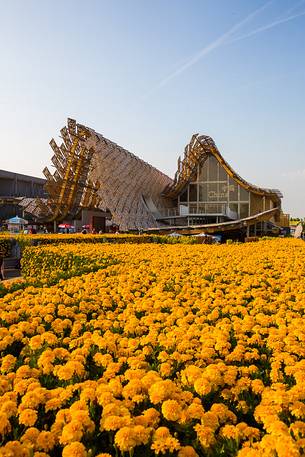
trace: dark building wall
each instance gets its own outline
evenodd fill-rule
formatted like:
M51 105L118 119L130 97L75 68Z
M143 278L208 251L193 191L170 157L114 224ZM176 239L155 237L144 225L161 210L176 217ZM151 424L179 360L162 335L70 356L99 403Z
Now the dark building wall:
M7 197L26 197L30 198L41 197L46 198L46 193L44 189L45 180L43 179L25 175L3 170L0 170L0 202L2 197L4 204L0 204L0 220L4 221L10 217L19 216L23 217L23 210L17 203L13 204L5 199Z
M45 197L46 195L44 189L45 180L43 179L2 170L0 170L0 196L5 197L5 196L10 197L32 197L30 198L39 197Z
M4 221L12 217L19 216L19 217L23 217L23 211L21 207L17 205L0 205L0 220L3 221Z

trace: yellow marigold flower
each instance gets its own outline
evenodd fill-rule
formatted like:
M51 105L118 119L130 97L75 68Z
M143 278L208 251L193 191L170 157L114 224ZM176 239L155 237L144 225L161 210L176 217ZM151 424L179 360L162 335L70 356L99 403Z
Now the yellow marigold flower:
M154 428L159 424L160 418L160 414L157 410L153 408L150 408L146 410L145 409L141 416L134 417L133 420L136 426L137 425L142 425L146 427L150 427Z
M170 432L168 428L166 427L160 427L158 428L157 428L154 434L154 439L158 439L162 440L168 438L170 436Z
M279 420L276 420L267 425L266 428L269 433L272 433L279 436L283 435L287 435L289 431L288 426L283 422Z
M287 457L285 456L294 457L299 457L302 455L299 450L298 447L297 443L294 441L290 435L285 435L287 436L281 436L281 439L277 439L275 443L275 447L276 455L278 455L278 457Z
M263 383L260 379L255 379L251 381L251 387L252 391L256 394L261 394L264 390L265 387Z
M215 444L216 440L215 441L214 430L210 427L198 424L194 427L194 429L197 434L198 439L203 448L208 448Z
M77 403L73 403L75 404L70 407L71 415L72 420L77 421L77 422L82 424L83 429L87 432L92 433L95 429L95 424L90 418L89 413L87 410L73 409L73 406Z
M115 442L121 452L127 452L132 450L137 444L137 438L135 433L133 427L123 427L115 433Z
M210 393L212 389L210 381L207 379L202 377L198 379L197 379L194 384L195 391L200 395L202 396L206 395Z
M131 420L130 415L122 416L108 415L110 416L102 417L100 424L100 430L113 431L115 431L124 427L131 425Z
M252 441L253 440L259 440L261 435L261 434L260 430L254 427L247 427L243 432L244 437Z
M205 412L203 406L200 404L193 402L187 408L187 412L186 410L187 416L190 420L196 419L198 419L200 420L203 416Z
M167 399L171 398L171 397L176 390L176 387L174 383L170 380L166 380L162 381L158 381L154 384L153 384L149 390L149 394L151 402L155 404L159 403Z
M85 447L82 443L75 441L72 443L67 445L63 448L62 457L86 457L89 455L88 454Z
M227 424L220 429L220 434L226 439L231 439L237 441L240 437L241 435L239 430L237 426Z
M75 373L72 365L65 365L63 366L59 366L55 368L54 372L58 378L60 380L69 381L73 377Z
M89 401L92 402L96 399L96 389L94 388L86 388L81 392L80 396L80 400L83 400L87 402Z
M178 457L199 457L199 455L192 446L183 446L178 452Z
M21 442L24 443L28 442L33 445L35 444L40 433L40 432L37 428L33 427L29 427L24 433L20 439Z
M38 416L37 411L29 408L22 410L19 414L19 423L21 424L29 427L33 426L36 422Z
M22 444L18 441L9 441L6 445L0 448L0 453L1 457L29 457L32 453L32 448L29 448L27 444Z
M102 406L104 407L109 404L113 402L114 401L114 397L112 393L110 392L103 392L97 396L98 403Z
M62 430L62 434L60 438L60 443L62 444L66 444L70 443L74 441L80 441L82 438L83 434L83 430L82 423L77 421L78 420L71 420L71 422L70 422L64 426Z
M53 398L49 400L45 403L45 411L47 412L51 410L55 410L60 408L61 407L63 402L61 398L60 397L58 398Z
M54 436L52 432L46 431L42 431L37 438L36 445L36 446L39 450L48 451L52 450L56 443L55 437Z
M147 428L141 425L135 425L133 428L133 432L136 438L137 445L143 445L147 444L150 438L151 432L151 428Z
M42 339L41 335L34 335L29 341L29 346L33 351L37 350L41 348L43 344L43 337Z
M134 380L130 380L128 384L123 388L122 393L123 397L126 398L132 398L134 402L134 397L141 393L143 391L143 387L141 381L137 379L132 379Z
M168 428L166 427L159 427L155 432L153 436L153 442L150 449L154 450L155 454L170 452L173 452L179 450L181 446L180 445L179 441L171 435Z
M159 381L161 381L161 379L160 375L156 372L151 370L141 378L141 381L143 386L146 390L147 392L151 387L152 386Z
M110 380L108 385L111 392L115 397L119 397L122 393L122 385L119 379L115 378Z
M3 438L7 433L11 431L11 425L7 415L5 413L1 412L0 415L0 434L2 437Z
M167 362L165 362L161 364L159 368L159 371L162 377L169 377L172 371L172 364Z
M15 365L17 359L13 355L9 354L2 358L1 369L1 373L7 373L10 371L12 371Z
M218 415L211 411L207 411L209 412L204 413L201 418L201 424L214 430L215 430L218 428L219 424L219 420Z
M293 434L295 438L304 437L305 437L305 423L302 421L297 421L292 424L291 424L289 429Z
M49 332L44 332L42 335L42 339L50 346L54 346L58 341L58 339L56 335L55 334L48 331Z
M300 401L295 401L289 408L292 415L297 418L300 419L304 419L305 417L305 404Z
M17 406L15 401L11 400L6 400L8 401L4 401L1 406L0 409L1 412L6 414L8 418L9 418L16 415L17 413Z
M202 369L194 365L190 365L184 369L181 373L181 380L183 384L188 385L194 385L194 382L202 376Z
M249 447L245 447L238 451L237 456L238 457L267 457L267 454L265 454L261 451L258 449L254 449ZM271 457L272 454L269 454L269 456Z
M161 408L163 416L168 420L171 421L178 421L181 417L182 413L182 409L179 403L175 400L167 400L162 403L162 408Z
M19 411L27 408L34 409L38 408L40 404L44 404L47 394L47 390L44 388L40 387L39 383L35 382L28 386L28 390L26 394L23 396L21 404L19 406Z

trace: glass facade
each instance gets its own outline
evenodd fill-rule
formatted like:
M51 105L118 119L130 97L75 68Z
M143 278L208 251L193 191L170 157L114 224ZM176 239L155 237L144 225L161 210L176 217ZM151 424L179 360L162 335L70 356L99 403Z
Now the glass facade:
M183 214L189 214L208 215L226 218L227 219L235 219L244 218L249 216L249 205L250 199L249 192L234 181L227 173L214 156L210 155L203 164L197 166L197 171L196 176L193 181L188 184L179 197L180 214L183 205Z

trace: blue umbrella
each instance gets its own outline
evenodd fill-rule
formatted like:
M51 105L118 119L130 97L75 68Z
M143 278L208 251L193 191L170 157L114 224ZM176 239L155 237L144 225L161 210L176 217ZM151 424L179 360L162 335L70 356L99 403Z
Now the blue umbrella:
M16 216L12 218L11 218L6 221L9 224L15 224L24 225L28 223L28 221L24 219L19 217L20 216Z

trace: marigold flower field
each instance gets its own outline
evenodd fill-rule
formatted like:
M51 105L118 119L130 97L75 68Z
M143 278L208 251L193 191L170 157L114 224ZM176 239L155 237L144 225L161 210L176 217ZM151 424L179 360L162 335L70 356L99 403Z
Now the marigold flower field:
M246 244L210 246L202 245L114 244L76 244L27 248L23 260L25 282L19 291L8 291L0 300L0 349L1 353L0 398L0 457L131 457L170 456L185 457L208 456L271 457L302 456L305 450L305 245L303 241L276 239Z

